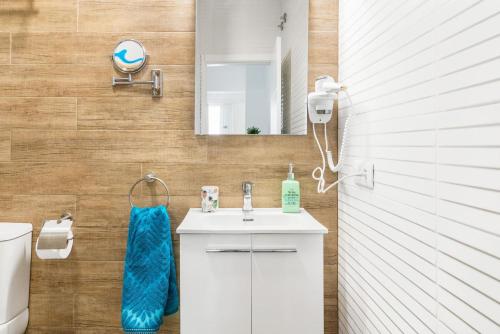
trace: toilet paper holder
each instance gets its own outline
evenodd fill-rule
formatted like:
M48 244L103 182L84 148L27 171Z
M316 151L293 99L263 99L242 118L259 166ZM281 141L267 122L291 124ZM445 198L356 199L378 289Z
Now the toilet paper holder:
M73 246L74 236L71 228L74 221L71 213L65 212L56 220L45 220L36 242L35 249L37 256L41 259L66 259L70 254Z
M73 218L71 213L69 212L64 212L57 221L58 224L62 222L62 221L67 219L73 221Z

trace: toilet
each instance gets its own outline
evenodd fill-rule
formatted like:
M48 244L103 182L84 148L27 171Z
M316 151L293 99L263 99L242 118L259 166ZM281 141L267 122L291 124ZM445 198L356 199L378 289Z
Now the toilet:
M31 252L32 229L32 225L24 223L0 223L0 334L20 334L24 333L27 327L29 316L28 306L29 294Z

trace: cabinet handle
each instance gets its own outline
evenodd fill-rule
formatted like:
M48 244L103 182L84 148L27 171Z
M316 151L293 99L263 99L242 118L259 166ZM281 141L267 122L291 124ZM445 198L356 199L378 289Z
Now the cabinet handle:
M255 253L296 253L299 251L295 248L291 249L253 249L252 251Z
M206 253L249 253L252 251L249 249L206 249Z

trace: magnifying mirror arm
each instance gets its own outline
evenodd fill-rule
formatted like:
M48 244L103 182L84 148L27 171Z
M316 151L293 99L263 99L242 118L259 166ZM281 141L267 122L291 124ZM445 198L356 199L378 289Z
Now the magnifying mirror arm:
M152 97L162 97L163 85L162 74L161 70L157 69L153 69L151 72L151 80L141 80L133 81L132 74L128 74L128 77L124 78L120 77L112 77L112 86L124 85L147 84L152 85Z
M128 77L124 78L118 77L113 77L113 86L120 85L125 85L144 84L153 84L154 82L153 80L139 81L138 80L134 81L131 74L129 74Z
M112 86L121 85L128 85L133 84L133 81L132 76L130 73L127 78L117 77L113 77L112 80Z

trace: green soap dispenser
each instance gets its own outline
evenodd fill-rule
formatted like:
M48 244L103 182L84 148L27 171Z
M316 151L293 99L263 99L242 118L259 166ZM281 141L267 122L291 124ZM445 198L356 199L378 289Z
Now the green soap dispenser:
M289 162L288 176L287 180L282 181L282 211L285 213L300 213L300 185L298 181L294 179L293 164Z

